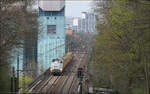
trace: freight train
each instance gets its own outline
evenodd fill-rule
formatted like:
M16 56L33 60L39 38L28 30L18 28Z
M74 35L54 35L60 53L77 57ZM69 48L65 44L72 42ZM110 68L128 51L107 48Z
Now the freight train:
M58 59L53 59L50 66L50 72L54 75L58 75L56 74L60 75L69 63L71 63L72 60L74 56L75 55L71 52L69 52L60 59L56 58Z

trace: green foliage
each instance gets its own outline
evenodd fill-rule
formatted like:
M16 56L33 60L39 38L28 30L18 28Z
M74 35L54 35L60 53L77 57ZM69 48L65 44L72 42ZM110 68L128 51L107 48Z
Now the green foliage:
M6 65L2 67L0 65L0 76L1 74L0 79L0 92L6 92L10 91L10 80L9 69L9 65Z
M27 84L31 83L33 80L33 78L25 74L24 79L23 81L23 75L20 75L19 80L21 83L25 82Z
M19 84L20 82L19 87L21 87L20 92L26 92L26 89L29 83L30 84L34 79L33 78L29 76L25 73L24 76L22 73L19 77Z
M91 66L94 70L94 72L99 72L100 75L94 75L95 81L99 85L104 85L105 82L105 84L110 86L114 88L123 94L129 94L135 86L132 85L134 84L138 85L137 84L136 80L145 77L146 72L144 72L146 65L149 69L150 61L150 27L147 27L150 25L149 20L150 22L149 13L149 3L145 4L145 2L141 4L140 0L135 0L131 1L127 0L113 0L109 2L103 1L108 7L104 7L103 10L104 12L103 21L98 20L96 26L99 33L95 38L95 46L92 58L91 65ZM143 79L140 83L144 86L141 88L146 88L146 80ZM149 74L150 70L148 71L149 79L150 79ZM104 83L101 83L102 80ZM140 92L142 91L138 91L136 92ZM144 0L147 2L149 1Z
M146 94L145 90L140 88L136 88L132 89L132 94Z

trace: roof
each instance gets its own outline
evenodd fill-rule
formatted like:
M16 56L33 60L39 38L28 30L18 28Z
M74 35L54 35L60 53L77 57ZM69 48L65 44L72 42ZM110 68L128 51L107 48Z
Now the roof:
M65 4L65 0L55 0L57 1L53 0L39 0L39 7L44 11L60 11L63 7L64 9Z

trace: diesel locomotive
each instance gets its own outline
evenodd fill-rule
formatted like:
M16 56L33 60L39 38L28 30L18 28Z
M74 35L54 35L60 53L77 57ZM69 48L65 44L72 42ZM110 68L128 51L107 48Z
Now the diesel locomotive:
M72 60L74 56L75 55L71 52L69 52L60 59L57 58L52 60L50 67L50 71L53 75L60 74L61 74L68 64L71 63Z

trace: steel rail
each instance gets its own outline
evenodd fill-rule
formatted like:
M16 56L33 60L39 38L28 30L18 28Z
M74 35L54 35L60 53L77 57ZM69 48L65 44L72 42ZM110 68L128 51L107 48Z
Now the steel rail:
M41 87L41 88L38 89L38 92L41 92L43 89L49 82L53 77L52 74L48 79Z
M70 94L70 91L72 87L74 82L76 81L74 80L78 78L76 78L76 73L75 72L73 79L69 87L68 92L67 94ZM81 63L81 58L84 58L80 56L80 58L79 56L80 64L76 67L79 67ZM74 71L76 72L78 70Z
M35 86L39 81L44 79L44 74L45 76L46 72L47 74L49 69L48 69L38 77L32 82L28 85L27 91L31 91L31 88L35 87Z
M73 77L74 78L69 80L71 80L71 84L69 84L69 88L67 89L68 93L69 94L70 92L70 90L72 87L76 77L76 74L74 74ZM66 84L68 80L66 80L66 83L65 81L63 85L62 85L61 90L60 88L58 94L64 93L63 92L63 90ZM83 57L82 55L79 55L79 62L80 62L77 66L78 68L80 66L81 62L81 61ZM77 71L76 67L73 67L73 70ZM69 78L68 76L68 79L71 77L71 73ZM73 65L75 66L77 65ZM77 63L76 62L76 64L77 64Z
M73 78L73 79L69 87L68 92L67 94L70 94L70 91L72 87L74 82L76 81L74 80L78 78L74 77Z
M67 82L71 76L71 74L68 76L67 77L64 81L61 87L60 89L59 87L58 94L61 94Z
M62 78L65 73L63 72L58 80L56 81L58 82L54 81L54 82L51 86L51 87L49 87L48 91L45 93L47 93L52 94L53 90L52 92L52 88L55 89L55 87L53 86L55 83L58 84L60 83L56 83L61 81L60 77L61 78ZM67 77L68 79L65 79L63 82L63 84L64 82L65 84L69 78L71 76ZM67 68L69 67L68 65ZM69 66L72 67L74 66ZM64 69L64 71L65 71L65 70ZM51 93L49 93L49 92L50 92ZM58 92L58 94L59 94L59 93ZM60 92L60 94L61 94L61 93Z
M74 77L70 86L68 90L68 93L66 94L69 94L74 93L70 91L73 89L76 89L74 88L73 88L74 84L73 84L75 81L76 80L79 78ZM79 63L78 67L83 65L82 64L81 62L84 61L82 60L86 61L84 60L86 56L84 55L86 54L81 54L84 56L80 56L80 65ZM77 81L76 85L80 82L78 81ZM77 70L76 71L77 73ZM78 90L76 90L76 91L77 91Z
M53 88L55 83L58 81L59 81L60 78L63 77L61 73L61 76L57 76L57 77L52 84L47 90L46 93L47 94L47 93L50 94L52 94L48 92L51 92L52 88Z

